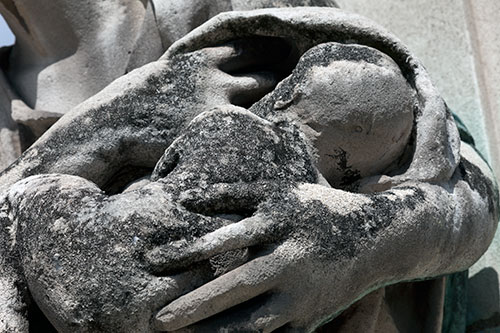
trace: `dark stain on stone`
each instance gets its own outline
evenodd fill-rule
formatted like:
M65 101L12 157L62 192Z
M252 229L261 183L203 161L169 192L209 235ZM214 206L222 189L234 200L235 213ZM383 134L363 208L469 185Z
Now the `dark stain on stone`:
M402 198L389 198L390 192L366 195L371 202L363 205L358 209L344 215L333 212L317 200L312 200L306 204L299 202L297 198L283 192L273 194L273 202L280 201L280 208L278 212L272 203L265 202L258 208L275 221L267 234L274 235L263 241L272 244L279 243L280 239L296 238L302 242L307 239L311 240L317 247L317 255L327 260L334 258L352 258L358 253L360 244L372 239L388 228L397 217L405 210L414 210L418 205L425 204L425 193L417 187L409 186L399 188L411 190L413 193ZM333 232L333 226L339 231Z
M494 214L497 206L496 204L498 201L498 192L493 190L495 187L491 180L484 176L482 171L478 167L462 157L461 161L458 167L464 181L468 183L471 189L479 193L483 198L487 198L488 204L488 210L490 214Z
M332 158L337 166L337 170L338 170L344 174L341 180L340 186L347 187L354 183L361 178L359 170L352 169L352 166L348 165L347 152L341 148L339 148L334 151L334 154L326 154L326 156Z
M200 57L192 54L185 54L176 57L160 72L150 76L143 85L113 99L97 108L86 111L84 115L74 119L72 126L61 128L51 136L46 144L27 151L21 159L32 166L24 171L22 177L50 172L54 172L53 166L82 153L80 147L94 146L94 150L89 152L83 159L88 165L75 166L82 177L89 179L102 186L126 163L139 167L152 168L167 147L184 127L187 122L193 117L191 104L196 102L196 69L202 66ZM106 165L101 174L95 171L96 165ZM95 140L101 132L101 143L96 145ZM68 138L71 138L71 145L68 145ZM14 168L17 164L13 164L8 170ZM167 86L169 91L162 92ZM94 119L90 123L86 119ZM110 132L115 133L111 137Z

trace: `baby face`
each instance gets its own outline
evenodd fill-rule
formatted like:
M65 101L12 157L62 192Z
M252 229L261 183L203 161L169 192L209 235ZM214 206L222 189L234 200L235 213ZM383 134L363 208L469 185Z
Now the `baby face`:
M303 129L312 141L317 150L318 157L317 166L319 170L330 184L335 187L344 187L361 178L382 173L395 166L405 150L411 133L413 122L413 112L416 102L416 95L394 61L382 52L365 46L330 43L317 46L304 55L301 62L305 64L312 63L294 89L293 103L286 110L298 117ZM318 62L324 61L325 57L332 59L326 66Z

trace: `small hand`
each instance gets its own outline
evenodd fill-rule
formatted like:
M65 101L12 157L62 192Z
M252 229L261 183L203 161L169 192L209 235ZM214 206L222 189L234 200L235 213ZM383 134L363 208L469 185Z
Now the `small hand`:
M278 124L265 120L242 108L234 106L221 106L208 111L204 112L192 120L182 135L171 144L157 164L152 176L154 181L168 176L176 181L178 187L190 182L192 188L197 187L201 188L203 184L221 184L250 183L261 180L272 182L295 181L312 182L316 181L316 171L303 134L292 124L284 121Z

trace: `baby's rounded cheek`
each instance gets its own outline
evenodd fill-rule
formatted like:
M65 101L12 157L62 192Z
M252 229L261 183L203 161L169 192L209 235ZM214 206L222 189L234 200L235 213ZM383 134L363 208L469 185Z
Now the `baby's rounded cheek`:
M374 124L369 128L363 124L344 126L326 126L322 128L314 143L318 153L318 170L332 186L337 187L347 186L362 178L382 173L401 157L407 145L412 126L412 120L408 118L408 126L402 126L399 119L386 119L381 125Z

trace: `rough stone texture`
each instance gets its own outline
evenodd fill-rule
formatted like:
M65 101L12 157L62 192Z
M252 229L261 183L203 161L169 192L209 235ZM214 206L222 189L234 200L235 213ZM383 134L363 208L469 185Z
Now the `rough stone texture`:
M162 265L164 257L146 253L163 244L190 241L229 222L218 216L244 214L257 204L261 190L277 193L279 181L314 180L315 174L304 143L297 131L292 128L276 128L245 110L205 112L195 119L185 132L168 150L165 154L180 154L174 170L161 177L162 173L173 168L161 159L154 177L158 180L134 190L112 196L107 195L93 184L75 176L45 175L30 177L10 188L6 205L14 208L11 213L24 274L34 299L59 331L118 332L150 332L150 318L162 306L175 297L212 278L215 273L222 274L227 263L223 261L217 265L217 270L210 268L210 263L193 266L190 272L175 277L172 273L176 268ZM222 203L216 196L224 182L239 183ZM263 183L245 191L245 183ZM210 201L226 205L227 207L218 206ZM196 198L194 203L189 196Z
M160 60L129 73L65 115L0 177L2 235L2 274L8 278L0 302L9 305L1 308L20 332L27 326L21 315L29 311L29 295L60 331L126 331L175 330L192 324L191 329L206 332L214 329L270 331L279 328L312 331L373 290L396 282L433 277L469 267L487 249L498 219L497 193L488 168L471 147L460 143L452 117L419 61L397 39L365 18L335 10L301 8L221 14L175 43ZM337 181L347 176L360 145L346 139L369 133L364 122L374 113L393 133L390 146L380 133L369 139L388 147L396 163L385 163L371 170L359 162L359 169L358 194ZM358 94L337 106L323 94L333 75L353 72L353 80L334 81L341 96L346 85L357 90L364 74L374 81L364 89L385 88L387 94ZM343 130L345 156L335 156L330 163L343 168L315 169L329 148L321 143L321 135L335 135L336 130ZM364 163L378 162L384 151L374 151ZM393 83L408 81L395 92ZM315 129L311 120L328 126ZM251 112L238 108L233 105L247 106ZM198 285L202 287L176 298ZM347 111L345 118L332 116ZM403 111L394 119L395 108ZM297 95L298 85L305 89Z
M145 64L158 59L171 44L191 30L221 11L300 5L335 6L334 0L233 1L229 0L207 1L191 0L187 1L161 0L113 0L104 2L61 0L43 2L14 0L0 0L0 11L16 37L16 44L11 48L3 48L0 53L1 76L0 81L2 92L0 98L0 170L4 169L40 136L59 116L95 94L117 78Z
M480 93L475 73L473 53L475 48L471 43L469 37L467 11L462 0L436 1L427 0L413 1L393 1L341 0L337 2L340 8L360 14L372 19L392 32L406 44L425 65L431 77L445 100L453 111L457 113L467 126L477 141L478 148L487 158L490 153L488 142L485 138L485 127L484 116L481 110Z
M419 1L390 1L378 2L363 0L338 0L341 8L365 15L388 28L406 43L423 62L451 109L459 115L473 134L477 147L490 163L497 177L500 175L499 130L500 100L498 87L500 69L500 31L498 27L500 9L497 1L482 0ZM469 326L478 321L483 323L473 329L486 329L486 327L500 327L499 315L500 311L498 275L500 271L500 230L488 251L470 270L469 293L469 302L467 306ZM491 317L496 319L486 320Z

